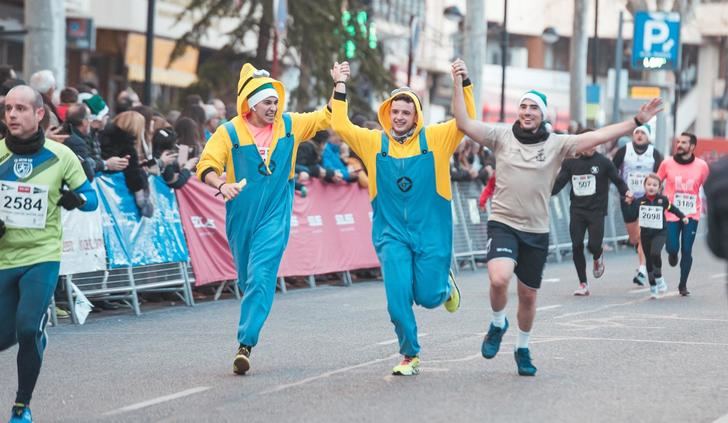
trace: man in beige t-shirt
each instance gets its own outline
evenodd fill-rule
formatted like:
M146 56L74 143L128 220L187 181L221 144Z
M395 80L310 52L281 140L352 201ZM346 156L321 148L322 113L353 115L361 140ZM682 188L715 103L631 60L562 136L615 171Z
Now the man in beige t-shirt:
M501 340L508 327L505 311L508 285L514 273L518 279L518 336L514 353L519 375L534 376L537 370L532 364L528 343L535 315L537 293L548 253L549 235L548 203L552 187L563 160L629 133L662 110L662 101L656 98L642 106L638 114L632 119L578 135L556 135L547 131L544 123L547 118L547 101L545 95L535 90L525 93L519 102L518 119L511 128L493 126L467 117L463 100L460 77L453 73L455 79L453 105L458 128L475 141L493 150L498 168L495 191L492 201L492 212L488 224L488 270L490 282L490 299L493 317L482 347L482 355L488 359L495 357L500 347Z

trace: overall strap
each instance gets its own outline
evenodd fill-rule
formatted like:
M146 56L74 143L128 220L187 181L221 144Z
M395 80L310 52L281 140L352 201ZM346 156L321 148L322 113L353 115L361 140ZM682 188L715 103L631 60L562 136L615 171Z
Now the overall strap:
M425 128L424 127L420 129L419 138L419 143L420 149L422 154L427 154L429 150L428 151L428 147Z
M381 153L382 157L386 157L388 155L389 145L389 138L385 131L381 131Z
M288 138L292 137L292 131L291 133L292 123L291 117L288 113L284 113L283 112L282 117L284 124L285 133L285 137Z
M233 144L233 148L238 148L239 146L239 140L238 135L233 123L229 121L223 124L228 134L232 144Z

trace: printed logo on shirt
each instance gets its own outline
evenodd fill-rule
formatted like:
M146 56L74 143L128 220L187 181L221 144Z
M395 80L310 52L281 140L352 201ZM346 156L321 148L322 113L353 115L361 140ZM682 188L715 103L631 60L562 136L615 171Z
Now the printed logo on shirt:
M32 159L26 158L15 158L13 169L16 176L20 179L25 178L31 174L33 170L33 163Z
M542 147L537 153L536 160L543 162L545 161L545 155L544 150Z
M397 180L397 185L402 192L408 192L412 187L412 180L409 178L405 176L406 177L402 177Z
M595 175L599 173L599 167L597 166L592 166L590 172Z
M263 161L266 161L268 156L269 148L270 147L259 147L259 154L260 154Z

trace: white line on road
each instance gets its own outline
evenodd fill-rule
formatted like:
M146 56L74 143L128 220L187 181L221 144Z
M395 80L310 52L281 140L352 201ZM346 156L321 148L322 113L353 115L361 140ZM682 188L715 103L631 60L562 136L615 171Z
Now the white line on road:
M609 304L592 309L578 312L568 313L556 316L553 318L557 319L576 316L586 314L593 313L605 310L610 308L617 307L632 305L637 303L642 302L647 300L647 298L642 298L624 303Z
M536 311L543 311L550 310L562 307L561 305L552 305L548 306L543 306L536 309Z
M728 274L726 273L717 273L719 274L715 274L710 277L711 279L716 278L722 278L728 276Z
M381 362L391 360L399 356L399 354L393 354L383 358L377 359L351 366L338 369L315 376L300 380L300 381L287 384L283 384L271 389L260 392L261 395L269 394L279 392L294 387L306 384L311 382L329 377L336 374L350 371L359 368L364 367Z
M642 293L647 292L651 289L649 288L639 288L635 289L628 291L630 293Z
M728 414L726 414L720 417L712 423L728 423Z
M109 416L121 414L126 412L138 410L147 407L170 401L188 396L209 390L212 388L203 386L190 389L176 393L160 397L124 407L119 409L107 412L102 415Z
M728 319L704 318L694 317L696 318L688 317L682 317L674 315L663 315L647 314L631 313L627 313L627 315L636 317L640 317L652 319L663 319L674 320L697 321L702 321L719 322L728 323Z
M614 338L590 337L578 337L558 336L550 339L546 338L542 339L542 341L550 342L563 341L605 341L624 342L647 343L667 344L676 345L707 346L713 346L728 347L728 343L701 342L689 341L656 340L642 339Z
M399 342L398 339L394 339L392 340L384 341L376 343L376 345L388 345L395 344ZM428 333L421 333L423 334L419 334L418 337L419 338L425 337L429 335Z

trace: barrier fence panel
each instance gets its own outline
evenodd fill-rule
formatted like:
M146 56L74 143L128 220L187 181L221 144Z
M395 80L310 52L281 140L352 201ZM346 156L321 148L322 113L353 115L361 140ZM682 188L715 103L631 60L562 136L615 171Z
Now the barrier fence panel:
M69 304L73 304L72 281L89 299L120 300L127 303L138 316L140 312L138 293L147 291L176 293L187 305L194 305L192 287L218 282L215 300L227 289L240 299L235 268L226 239L224 202L214 195L214 191L193 178L181 189L174 193L157 177L149 177L156 212L152 218L141 218L131 195L124 184L123 174L102 174L95 182L101 201L101 214L90 224L102 225L104 244L100 245L99 234L87 228L81 233L78 219L64 219L64 245L69 251L88 250L83 257L91 257L82 265L74 254L64 256L61 267L68 270L64 275ZM316 287L315 274L340 273L344 286L352 285L351 270L380 267L371 242L372 213L367 191L352 185L329 185L313 179L310 183L307 198L295 197L289 244L284 255L277 281L282 292L286 293L285 276L306 276L310 287ZM457 182L452 184L453 240L453 265L457 271L466 262L474 270L478 260L484 259L488 246L487 225L488 211L478 209L478 202L483 186L478 182ZM569 189L550 199L550 251L558 261L571 252L569 228ZM605 242L618 248L618 242L627 238L616 189L612 186L605 230ZM104 246L106 251L105 266L100 265L98 257Z

